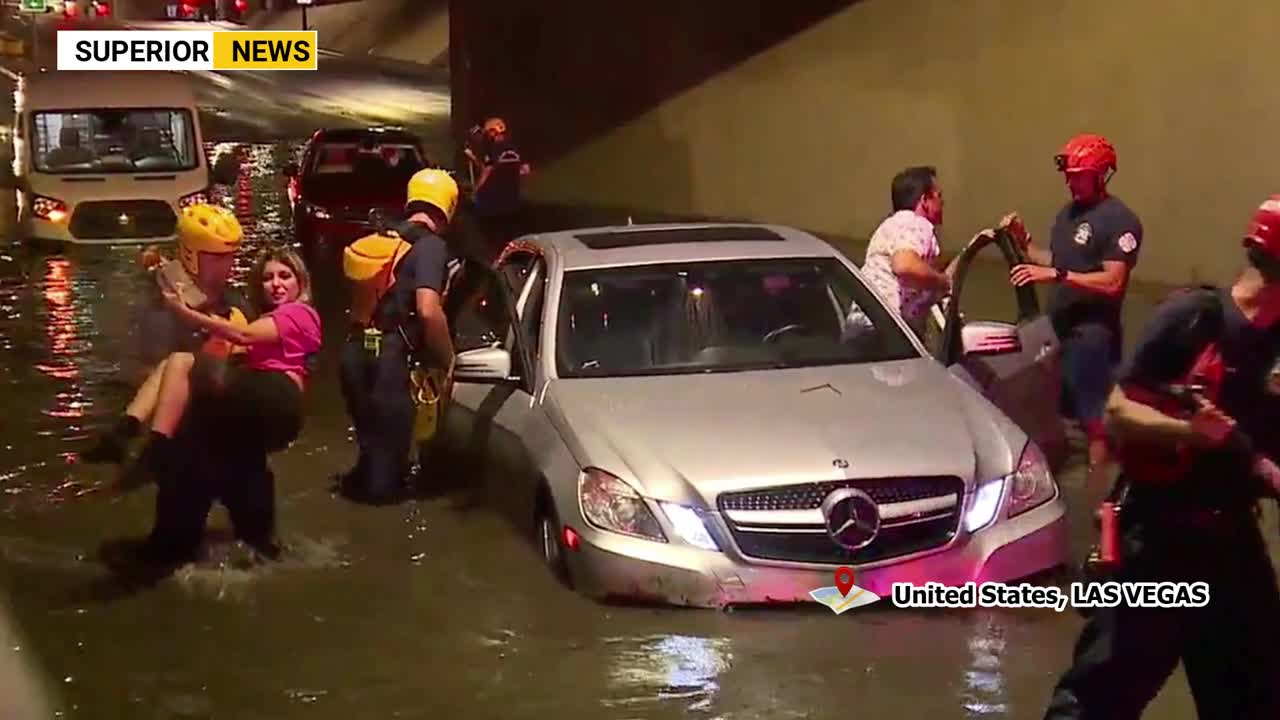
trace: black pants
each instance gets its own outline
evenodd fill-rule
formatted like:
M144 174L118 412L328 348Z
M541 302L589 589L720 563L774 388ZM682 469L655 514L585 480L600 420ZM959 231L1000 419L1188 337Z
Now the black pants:
M380 353L376 355L364 349L362 336L354 331L344 345L341 358L341 387L349 414L354 424L359 453L358 461L348 480L348 489L358 495L375 500L393 499L403 488L408 475L415 409L411 395L409 349L397 333L384 334Z
M174 440L173 461L158 475L155 521L149 542L153 553L163 560L180 562L192 559L198 554L212 503L221 502L228 510L236 538L268 555L276 554L274 478L267 463L268 454L284 448L297 437L302 424L302 394L293 381L283 374L230 367L223 382L193 381L193 395ZM205 376L207 368L201 368L196 377Z
M1255 518L1245 511L1214 528L1175 526L1150 518L1128 523L1123 537L1125 559L1117 581L1208 582L1210 601L1204 608L1101 608L1093 610L1075 648L1072 667L1061 677L1044 718L1138 719L1181 659L1193 694L1199 719L1259 720L1280 718L1280 598L1275 575Z

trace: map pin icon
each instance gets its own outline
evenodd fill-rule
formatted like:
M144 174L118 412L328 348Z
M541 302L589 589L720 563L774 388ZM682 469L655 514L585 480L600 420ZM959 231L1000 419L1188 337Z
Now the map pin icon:
M835 585L842 595L847 595L849 591L854 585L854 571L851 567L845 566L841 566L835 572Z

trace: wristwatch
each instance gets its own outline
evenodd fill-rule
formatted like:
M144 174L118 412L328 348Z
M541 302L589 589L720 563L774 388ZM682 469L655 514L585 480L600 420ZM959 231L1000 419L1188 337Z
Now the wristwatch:
M1055 282L1059 283L1063 283L1066 279L1068 274L1067 270L1063 268L1055 268Z

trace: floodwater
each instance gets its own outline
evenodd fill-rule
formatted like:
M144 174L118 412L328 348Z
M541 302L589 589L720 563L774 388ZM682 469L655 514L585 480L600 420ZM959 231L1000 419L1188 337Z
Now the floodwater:
M450 495L379 508L354 505L330 493L330 475L347 467L354 455L335 378L341 299L322 268L319 297L329 336L310 398L306 430L293 448L274 457L285 560L272 566L253 566L220 536L227 523L219 510L212 524L215 559L157 581L125 580L101 558L149 529L152 490L120 495L108 488L116 470L79 463L86 436L110 422L131 393L141 339L129 329L142 281L134 248L34 251L16 243L7 195L0 258L0 435L0 581L12 631L1 668L18 660L37 675L58 718L544 718L554 716L606 718L1038 718L1080 628L1079 616L1042 610L906 612L878 606L836 617L820 606L727 612L597 605L557 586L532 549L496 512ZM242 180L221 198L246 223L249 250L291 242L280 168L298 149L300 136L249 144L233 125L223 125L216 150L243 153ZM1180 673L1153 704L1149 716L1180 720L1195 717ZM1079 548L1090 539L1078 466L1063 475ZM975 304L998 308L1006 291L995 268ZM250 118L240 128L271 125Z

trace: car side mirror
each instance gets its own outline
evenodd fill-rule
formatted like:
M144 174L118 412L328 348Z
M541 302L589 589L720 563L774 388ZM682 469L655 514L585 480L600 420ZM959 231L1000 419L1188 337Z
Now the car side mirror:
M481 348L457 353L452 379L456 382L498 384L515 380L511 376L512 363L510 353L503 348Z
M231 186L236 183L240 172L240 166L239 161L235 154L230 152L223 154L217 158L210 170L210 180L212 184Z
M1021 352L1022 347L1016 326L1008 323L985 321L973 321L965 324L961 329L961 342L965 354L982 356L1003 355Z

